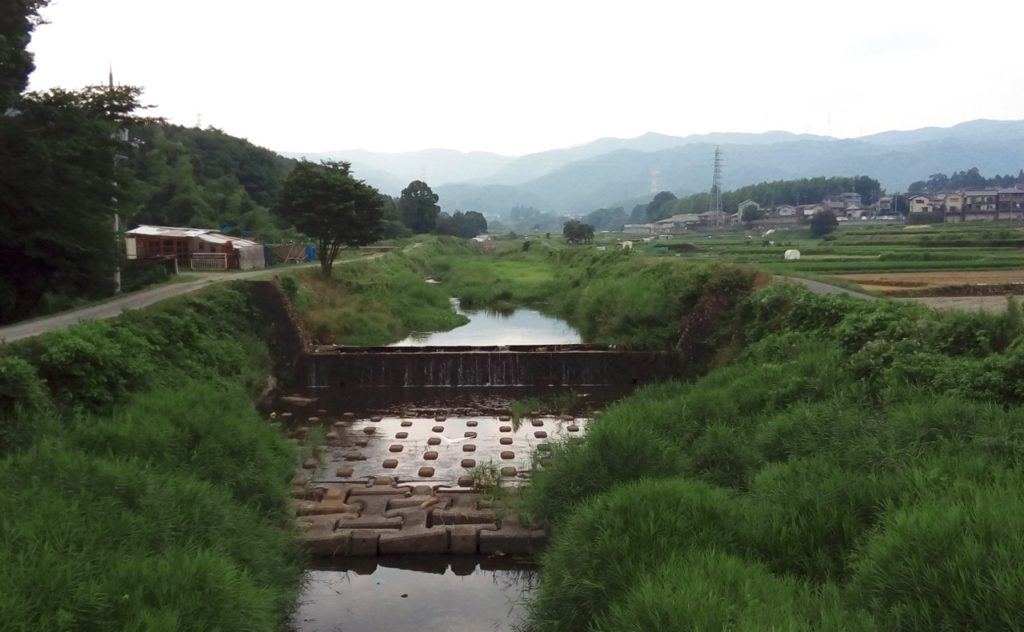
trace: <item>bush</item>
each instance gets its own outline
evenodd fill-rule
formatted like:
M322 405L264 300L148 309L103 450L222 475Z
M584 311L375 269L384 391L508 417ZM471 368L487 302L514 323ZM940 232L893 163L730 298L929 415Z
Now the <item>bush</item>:
M1024 501L1019 492L1022 481L1018 475L1015 480L989 485L974 485L889 513L879 530L866 544L857 557L849 590L852 600L870 610L892 630L979 630L1012 629L1018 626L1024 607L1024 546L1019 535L1024 529Z
M46 388L33 366L20 357L0 357L0 458L6 453L23 449L32 443L44 428L44 416L48 407Z
M543 582L531 606L532 620L539 630L582 630L605 614L611 604L626 596L641 578L672 554L715 547L726 552L736 547L738 517L732 509L732 499L728 493L702 483L682 480L661 480L623 485L580 506L555 534L542 559Z
M766 630L830 630L845 632L876 629L867 613L843 609L835 587L816 590L793 578L775 576L759 564L715 550L699 550L673 555L639 580L626 595L610 604L608 613L592 628L598 632L635 632L727 629L752 632Z

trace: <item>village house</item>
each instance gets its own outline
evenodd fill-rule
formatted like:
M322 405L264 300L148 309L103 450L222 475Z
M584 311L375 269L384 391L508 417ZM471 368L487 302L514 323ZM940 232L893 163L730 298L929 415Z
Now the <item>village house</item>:
M661 235L670 234L677 234L685 232L690 227L696 225L700 222L700 216L696 214L678 214L654 223L654 233Z
M261 269L265 267L264 246L251 240L225 235L211 229L188 228L142 225L125 233L126 254L129 260L158 259L175 259L177 266L194 270Z

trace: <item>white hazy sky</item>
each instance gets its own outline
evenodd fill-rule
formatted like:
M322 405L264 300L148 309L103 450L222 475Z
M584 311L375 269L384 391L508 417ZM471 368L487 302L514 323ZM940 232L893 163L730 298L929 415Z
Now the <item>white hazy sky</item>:
M755 132L776 129L847 137L887 130L950 125L975 118L1024 119L1024 3L1019 0L857 0L698 1L452 0L53 0L31 44L37 66L30 88L76 87L105 81L110 61L117 82L140 85L157 113L176 123L211 125L279 151L316 151L357 148L397 152L435 147L520 154L585 142L604 136L631 137L650 131L676 135L722 131Z

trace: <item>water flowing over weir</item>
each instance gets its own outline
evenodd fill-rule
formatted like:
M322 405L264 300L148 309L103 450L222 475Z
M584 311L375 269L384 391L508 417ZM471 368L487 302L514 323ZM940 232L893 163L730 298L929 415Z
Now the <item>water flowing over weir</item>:
M376 348L316 347L307 352L303 359L309 388L422 387L479 387L636 385L679 375L684 367L677 353L651 351L624 351L596 345L518 345L505 347L380 347Z

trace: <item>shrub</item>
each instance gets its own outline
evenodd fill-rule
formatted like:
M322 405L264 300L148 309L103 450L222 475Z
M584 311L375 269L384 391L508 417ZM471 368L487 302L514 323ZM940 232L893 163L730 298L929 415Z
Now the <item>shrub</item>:
M543 581L531 607L532 620L539 630L581 630L605 613L610 605L625 596L642 577L672 554L714 547L728 552L735 547L738 517L732 509L732 499L728 493L699 482L680 480L640 481L620 486L581 505L555 534L542 559Z
M0 458L6 453L22 449L31 444L43 429L45 412L48 407L48 401L45 386L33 366L20 357L0 357Z
M607 612L593 628L596 632L633 632L729 629L739 631L758 632L764 630L829 630L846 632L876 629L867 613L844 609L834 587L816 590L793 578L774 576L760 564L714 550L697 550L673 555L642 577L628 593L611 604Z
M870 610L892 630L952 630L1013 629L1018 627L1024 607L1024 546L1019 535L1024 529L1024 502L1019 493L1021 481L1018 475L1016 480L989 485L981 484L963 487L956 494L945 494L887 514L880 530L865 545L858 555L849 589L852 600Z

